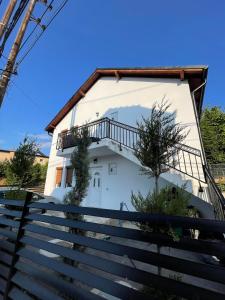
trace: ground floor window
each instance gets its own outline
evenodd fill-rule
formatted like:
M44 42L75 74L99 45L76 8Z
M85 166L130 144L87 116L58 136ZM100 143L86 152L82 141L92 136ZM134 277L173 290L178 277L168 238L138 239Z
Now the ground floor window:
M68 187L72 187L73 174L73 170L71 166L67 167L66 168L66 181L65 186Z
M62 181L62 174L63 168L61 167L57 167L56 170L56 179L55 183L56 187L61 187Z

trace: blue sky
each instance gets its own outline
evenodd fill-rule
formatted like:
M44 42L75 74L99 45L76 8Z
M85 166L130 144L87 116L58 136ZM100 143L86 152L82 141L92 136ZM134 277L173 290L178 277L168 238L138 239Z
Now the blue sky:
M225 20L225 1L194 0L184 1L170 0L155 0L69 0L68 4L54 22L46 31L35 47L20 66L18 76L14 76L0 111L0 149L16 148L26 134L35 137L42 146L43 152L48 153L50 140L49 136L45 133L44 128L79 86L83 83L96 67L168 66L204 64L209 66L208 81L204 101L205 106L219 105L224 109L225 103L225 40L224 36ZM39 3L34 15L38 16L44 8ZM0 69L5 61L1 59ZM56 5L62 1L55 0ZM3 5L0 9L2 15Z

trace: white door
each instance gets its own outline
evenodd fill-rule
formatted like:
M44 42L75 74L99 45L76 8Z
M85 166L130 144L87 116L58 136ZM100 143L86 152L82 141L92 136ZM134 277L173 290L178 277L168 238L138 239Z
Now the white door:
M90 172L91 178L89 183L89 187L87 196L87 200L85 204L86 205L92 207L96 207L100 208L101 206L101 200L102 184L101 167L96 167L94 168L90 168Z

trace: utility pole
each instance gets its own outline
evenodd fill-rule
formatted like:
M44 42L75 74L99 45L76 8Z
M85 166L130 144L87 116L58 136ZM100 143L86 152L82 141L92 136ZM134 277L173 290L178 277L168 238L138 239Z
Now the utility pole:
M6 66L3 72L2 73L0 80L0 106L2 104L7 87L12 73L13 73L14 67L19 50L26 30L27 26L29 22L36 3L39 0L30 0L30 2L27 11L19 29L16 37L10 52Z
M10 0L9 4L8 5L4 14L0 23L0 41L7 27L9 21L14 9L17 2L17 0Z

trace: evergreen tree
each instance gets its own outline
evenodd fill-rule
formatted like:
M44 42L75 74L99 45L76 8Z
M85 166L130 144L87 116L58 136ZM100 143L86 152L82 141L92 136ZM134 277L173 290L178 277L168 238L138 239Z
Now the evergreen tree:
M90 162L88 154L88 148L91 143L91 139L89 138L88 129L87 127L83 127L81 131L76 128L73 129L73 136L74 142L76 146L72 154L71 159L71 164L74 171L75 179L75 185L72 190L67 193L64 198L64 204L70 204L79 206L84 198L86 196L90 178L89 171L89 166ZM74 220L83 220L83 216L81 214L73 213L66 213L66 218ZM84 235L85 233L83 230L75 228L69 228L69 232L75 234ZM73 249L83 249L79 244L73 244ZM66 260L69 264L74 265L78 265L78 263L71 260Z
M183 142L187 135L187 133L184 133L184 128L175 122L175 113L168 112L170 105L166 102L162 101L160 105L154 104L149 118L143 118L142 122L138 123L139 140L138 140L135 151L135 154L143 166L142 171L150 176L155 178L155 190L157 194L159 190L158 186L159 175L167 171L166 165L172 158L174 162L174 158L177 150L173 147L176 145Z
M89 173L89 165L90 163L88 153L88 148L91 143L91 139L89 137L88 133L88 129L89 128L85 127L81 130L77 130L77 128L73 128L73 136L74 142L76 146L71 156L71 166L74 171L74 175L76 180L75 185L72 190L67 193L64 199L64 204L71 204L79 206L86 195L89 183L90 176Z
M208 162L216 164L219 163L225 163L225 113L218 107L216 106L211 108L207 108L203 111L200 124L201 128L202 137L205 151Z
M11 185L17 185L18 189L25 188L29 186L33 183L33 176L32 176L34 160L36 155L38 151L38 149L37 145L34 140L27 138L25 138L22 143L21 142L19 146L15 152L14 156L9 162L7 165L6 172L5 172L7 183Z

